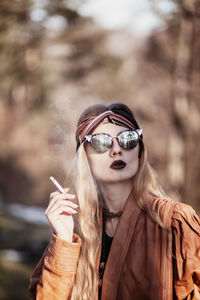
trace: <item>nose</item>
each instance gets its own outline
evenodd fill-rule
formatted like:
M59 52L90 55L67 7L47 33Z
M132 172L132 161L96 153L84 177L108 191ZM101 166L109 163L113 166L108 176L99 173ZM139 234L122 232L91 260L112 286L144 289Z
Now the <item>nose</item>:
M121 155L122 153L121 148L118 142L116 137L112 139L113 142L110 152L111 157L118 156L116 155Z

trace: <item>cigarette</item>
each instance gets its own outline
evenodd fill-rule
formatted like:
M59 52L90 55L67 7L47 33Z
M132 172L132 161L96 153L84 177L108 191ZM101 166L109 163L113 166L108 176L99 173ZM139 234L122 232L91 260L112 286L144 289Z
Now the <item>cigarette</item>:
M60 192L65 193L65 190L63 188L52 175L50 178L50 179L55 185L58 189Z

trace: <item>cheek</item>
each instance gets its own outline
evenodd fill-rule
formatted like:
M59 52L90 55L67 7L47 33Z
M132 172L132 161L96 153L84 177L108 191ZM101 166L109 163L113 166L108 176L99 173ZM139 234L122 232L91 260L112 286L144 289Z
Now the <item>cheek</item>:
M94 151L90 146L91 145L87 145L86 150L86 152L88 160L90 167L92 173L96 178L100 176L98 175L102 173L102 169L104 169L104 161L103 154L99 154L95 152Z
M94 155L90 155L88 158L89 164L92 171L97 172L99 171L97 170L101 170L104 169L106 164L106 160L102 157L102 153L101 155L95 154Z
M131 152L127 152L127 157L128 161L134 163L138 163L139 161L139 146L137 146L137 147L131 150L129 151Z
M105 176L106 175L105 172L105 166L102 162L102 160L97 158L91 157L87 160L89 160L89 163L91 172L96 179L97 180L102 180Z
M133 151L129 154L131 155L128 155L127 159L127 163L130 171L131 168L133 170L131 171L135 174L137 171L139 167L139 161L140 163L139 156L139 147L135 148L137 149L131 150Z

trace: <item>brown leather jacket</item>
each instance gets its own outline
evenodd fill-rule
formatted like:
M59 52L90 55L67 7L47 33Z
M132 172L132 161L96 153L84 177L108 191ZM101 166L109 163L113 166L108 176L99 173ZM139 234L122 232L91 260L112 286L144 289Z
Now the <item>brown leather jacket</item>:
M128 199L114 236L103 279L101 300L148 300L195 300L200 299L200 220L191 207L182 203L176 203L172 201L164 199L152 199L150 202L150 208L158 214L164 224L171 229L172 237L172 241L170 242L168 232L151 219L148 213L140 209L136 204L131 194ZM70 243L53 236L47 248L32 275L30 285L31 299L44 300L68 300L72 291L81 245L80 238L74 234L73 243Z

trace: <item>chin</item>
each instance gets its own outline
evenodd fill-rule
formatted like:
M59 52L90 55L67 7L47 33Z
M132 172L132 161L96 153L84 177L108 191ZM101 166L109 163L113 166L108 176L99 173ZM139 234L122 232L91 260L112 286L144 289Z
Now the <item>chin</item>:
M106 177L97 179L102 182L113 183L121 182L126 181L132 180L134 176L132 174L130 175L125 175L118 174L110 176Z

